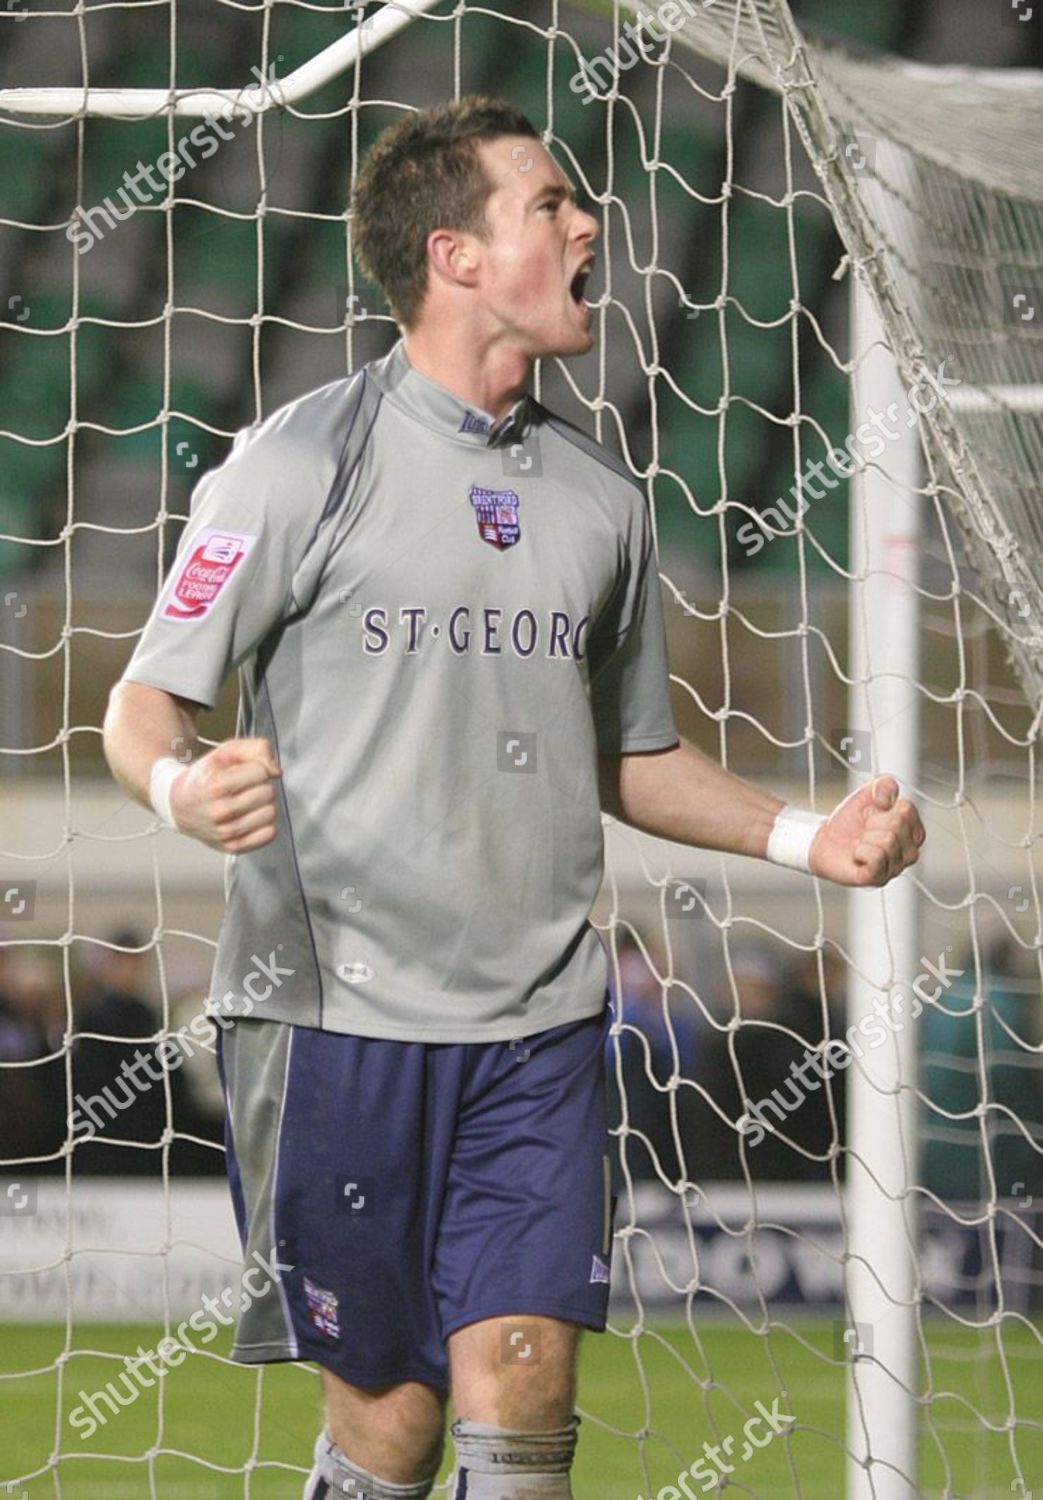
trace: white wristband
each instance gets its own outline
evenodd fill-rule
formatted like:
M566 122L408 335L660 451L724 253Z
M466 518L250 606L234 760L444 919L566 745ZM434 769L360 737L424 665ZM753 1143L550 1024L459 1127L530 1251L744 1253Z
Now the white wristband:
M766 857L770 862L806 873L810 873L809 857L811 845L819 828L826 820L826 816L786 804L779 812L767 844Z
M154 810L163 823L176 830L177 825L172 813L170 800L173 783L188 767L185 763L172 757L161 757L153 763L150 774L149 791L150 802Z

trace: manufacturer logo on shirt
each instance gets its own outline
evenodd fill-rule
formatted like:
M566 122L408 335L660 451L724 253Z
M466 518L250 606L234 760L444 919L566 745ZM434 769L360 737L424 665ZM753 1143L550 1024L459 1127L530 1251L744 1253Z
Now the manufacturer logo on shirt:
M479 535L481 539L499 550L503 550L516 544L520 538L520 524L518 514L518 494L512 490L491 490L475 485L470 488L470 501L475 511Z
M190 552L172 582L161 617L170 620L197 620L205 616L217 600L221 591L256 541L256 535L230 532L214 528L206 528L193 539Z
M467 409L459 430L464 433L470 433L487 434L491 428L487 419Z
M355 961L338 965L336 972L341 979L350 984L358 984L367 982L375 976L375 971L369 964L361 960Z
M589 1280L591 1284L602 1283L607 1285L610 1281L610 1273L608 1264L598 1255L594 1255L592 1259L592 1268Z

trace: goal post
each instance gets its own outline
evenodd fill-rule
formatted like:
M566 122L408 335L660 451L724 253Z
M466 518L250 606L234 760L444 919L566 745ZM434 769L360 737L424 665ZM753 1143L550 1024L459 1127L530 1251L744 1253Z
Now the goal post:
M847 1098L847 1178L844 1208L848 1323L847 1500L912 1500L918 1493L918 1451L916 1278L920 1217L915 1188L920 1151L915 1033L907 1026L889 1037L886 1045L850 1066ZM850 506L850 568L857 583L850 596L850 725L870 750L872 771L885 770L897 777L905 795L923 785L919 702L914 686L920 679L921 600L919 559L923 494L920 438L907 428L889 451L887 473L869 466L853 479ZM902 979L918 973L922 950L919 891L913 881L900 881L872 896L856 890L849 894L847 920L851 964L847 1021L854 1027L871 1017L882 995L891 1003ZM871 408L883 412L908 399L875 307L862 283L852 288L852 429ZM853 784L863 784L866 771L853 771Z

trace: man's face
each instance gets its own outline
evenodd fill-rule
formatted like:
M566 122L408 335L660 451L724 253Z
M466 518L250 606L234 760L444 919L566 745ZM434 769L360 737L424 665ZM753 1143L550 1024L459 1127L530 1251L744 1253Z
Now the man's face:
M493 187L485 209L489 238L475 242L480 259L478 285L487 333L530 358L586 353L593 345L592 315L583 298L584 285L594 258L593 243L599 229L596 220L576 205L567 179L539 140L533 138L508 136L478 146L483 165Z

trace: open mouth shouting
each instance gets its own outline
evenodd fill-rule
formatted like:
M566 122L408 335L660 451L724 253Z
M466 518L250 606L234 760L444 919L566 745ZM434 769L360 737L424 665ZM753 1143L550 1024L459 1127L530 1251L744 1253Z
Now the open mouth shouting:
M585 298L585 290L594 265L594 257L591 256L576 270L569 283L569 293L574 304L583 310L586 315L590 316L590 307Z

